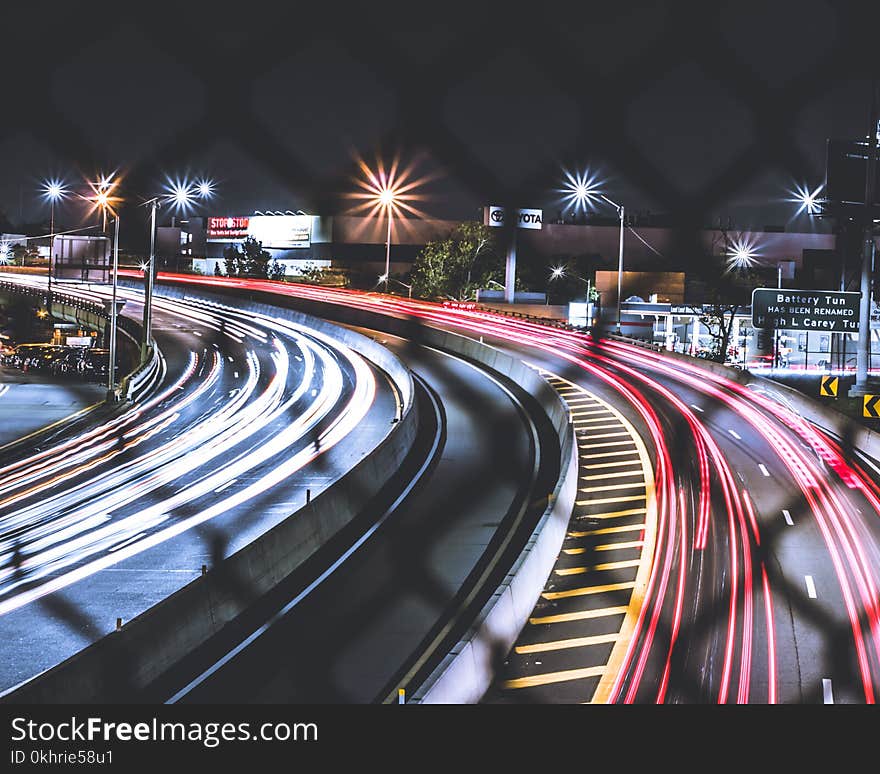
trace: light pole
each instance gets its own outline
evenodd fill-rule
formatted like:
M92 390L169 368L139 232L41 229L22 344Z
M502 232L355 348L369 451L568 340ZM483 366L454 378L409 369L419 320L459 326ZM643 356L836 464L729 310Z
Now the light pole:
M621 317L622 285L624 246L625 212L624 206L616 203L603 194L598 194L602 199L617 209L620 224L619 235L619 251L618 274L617 313L617 320L616 327L618 336L621 332Z
M115 386L116 367L117 310L118 264L120 220L119 212L113 209L113 203L119 201L118 197L110 195L119 182L103 177L99 184L89 183L94 195L81 197L102 209L102 230L106 232L106 225L108 210L115 218L113 251L112 290L110 316L110 331L109 354L107 389L109 398Z
M50 180L45 183L43 189L45 198L49 199L50 205L50 238L48 268L48 304L50 315L52 307L52 280L55 230L54 217L55 202L59 199L64 198L67 192L62 183L55 180Z
M591 320L590 307L591 283L590 279L582 277L570 271L565 267L556 267L551 270L550 280L552 281L567 276L571 276L581 281L586 283L586 298L585 321Z
M575 209L580 208L586 211L587 205L595 199L602 199L617 210L620 225L619 234L617 312L616 329L618 336L621 332L622 279L624 260L624 245L625 211L624 206L613 201L599 190L600 182L596 180L596 176L585 173L573 175L566 171L566 184L562 191Z
M393 189L385 187L379 194L379 202L386 211L387 217L386 248L385 273L384 272L385 291L387 294L390 274L390 249L392 218L392 211L395 200L395 195Z
M878 82L875 76L871 83L871 104L867 139L868 143L864 209L862 217L862 249L860 317L856 369L856 379L849 392L849 397L856 397L871 393L873 388L869 381L869 367L872 349L870 320L872 301L872 279L875 249L873 216L875 196L875 172L877 161L878 127Z
M213 195L214 185L211 180L202 180L194 188L186 183L173 183L165 193L147 200L144 204L151 206L150 227L150 255L148 265L144 267L146 283L143 316L143 336L141 344L141 361L145 360L151 338L152 326L152 300L156 270L156 257L155 253L157 232L157 210L160 204L170 203L178 210L185 211L194 198L209 198Z
M113 273L111 311L111 326L109 359L108 378L108 394L113 391L115 383L116 348L117 326L117 297L118 263L119 232L120 218L118 212L116 213L115 220L114 238L113 259Z

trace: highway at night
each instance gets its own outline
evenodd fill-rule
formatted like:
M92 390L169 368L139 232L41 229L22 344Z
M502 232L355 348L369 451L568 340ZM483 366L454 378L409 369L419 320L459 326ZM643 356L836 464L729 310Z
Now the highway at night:
M476 309L290 284L159 275L155 332L166 374L155 391L105 424L3 469L5 563L1 626L24 645L23 628L38 625L58 632L58 644L6 673L7 688L101 635L90 618L132 617L298 508L306 483L316 492L357 456L384 436L396 401L383 376L358 356L308 331L237 306L272 302L347 325L354 309L372 321L352 328L394 352L416 376L421 433L399 474L410 482L371 502L357 522L232 624L136 694L148 702L391 702L399 689L414 690L443 655L469 587L487 566L504 573L498 541L509 535L508 553L523 544L559 474L558 445L527 394L508 380L424 343L423 330L447 329L521 360L550 382L570 410L580 459L577 496L565 543L529 620L482 700L493 703L873 703L880 673L880 494L873 462L805 420L759 383L745 384L730 370L665 355L612 338L600 338ZM139 313L138 290L122 289L132 315ZM160 288L196 289L183 303ZM135 585L107 579L115 572L131 572ZM109 603L106 584L123 589ZM69 632L82 623L85 639Z
M874 702L879 673L878 572L880 565L880 501L874 464L760 391L695 364L609 340L594 342L582 335L476 311L287 285L282 290L301 299L360 306L393 315L415 314L421 322L477 335L593 391L618 407L641 433L654 465L655 495L646 505L646 521L657 535L644 596L627 606L631 635L619 644L615 663L621 667L606 688L605 700L620 702ZM554 665L524 665L531 674L576 669L578 646L554 649ZM557 588L560 578L575 578L580 586L603 583L600 572L555 576L548 588ZM587 619L558 637L564 641L587 635L597 619ZM590 554L563 555L567 568L589 567ZM580 701L592 701L599 679L583 679ZM524 633L533 643L544 639L540 624Z

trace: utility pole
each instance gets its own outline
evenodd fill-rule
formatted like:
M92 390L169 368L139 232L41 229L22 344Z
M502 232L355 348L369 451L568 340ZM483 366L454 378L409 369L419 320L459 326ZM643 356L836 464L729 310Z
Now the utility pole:
M878 117L877 78L873 77L871 83L871 102L867 148L867 162L865 192L865 205L861 224L862 230L862 252L860 318L857 351L856 380L849 392L850 398L872 393L873 388L870 383L869 368L871 352L871 333L870 318L872 302L871 295L871 285L875 248L873 232L874 201L875 195L874 187L877 158L877 129Z

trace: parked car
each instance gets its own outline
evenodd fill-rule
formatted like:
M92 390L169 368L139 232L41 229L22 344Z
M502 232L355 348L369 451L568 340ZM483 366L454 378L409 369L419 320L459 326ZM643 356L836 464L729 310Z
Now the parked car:
M80 371L79 365L89 350L83 347L65 347L63 352L60 353L51 361L50 368L53 374L57 376L74 376L79 375Z
M109 349L95 348L84 351L84 355L78 364L78 371L81 377L89 381L100 381L107 378L109 370ZM118 373L118 363L116 369Z
M35 366L39 359L42 352L54 347L54 345L43 343L26 343L17 346L11 360L10 365L25 370L29 369Z
M70 348L58 345L51 345L38 351L33 356L30 368L33 370L54 372L54 363L65 354Z

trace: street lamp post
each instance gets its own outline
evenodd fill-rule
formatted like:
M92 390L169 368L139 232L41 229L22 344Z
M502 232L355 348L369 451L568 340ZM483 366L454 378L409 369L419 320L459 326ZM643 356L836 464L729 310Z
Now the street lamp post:
M213 195L214 185L210 180L202 180L195 186L195 190L186 182L173 184L166 193L156 196L144 203L151 205L150 228L150 255L148 264L145 268L145 297L143 313L143 336L141 344L141 360L145 361L152 336L152 301L156 270L157 209L161 203L171 203L180 210L185 210L195 197L208 199ZM172 216L172 225L175 217Z
M143 311L143 339L141 345L141 361L146 360L147 352L151 338L152 299L155 267L155 248L156 230L157 198L152 199L151 214L150 241L150 255L149 262L146 268L146 276L145 299Z
M617 321L616 326L617 334L621 335L621 314L623 262L624 250L625 206L616 203L603 194L599 194L601 198L617 209L620 223L619 238L618 286L617 301Z
M395 199L394 191L390 188L384 188L379 195L379 201L386 211L387 217L386 246L385 271L384 275L385 281L385 292L388 292L390 273L390 248L392 221L392 209Z
M48 308L51 315L52 301L52 281L55 231L54 214L55 204L57 200L63 198L67 192L60 181L53 180L45 182L43 190L45 197L50 201L50 237L48 267Z
M616 329L618 336L621 332L621 318L622 286L624 259L624 245L625 211L624 206L615 202L599 190L600 182L596 181L596 177L588 173L573 175L566 171L566 186L561 191L566 194L568 200L577 208L587 209L588 204L597 199L601 199L616 209L619 219L618 280Z
M110 345L108 375L108 394L113 391L115 383L116 348L117 326L117 297L118 263L119 233L120 218L118 213L116 213L114 235L112 297L110 315L111 313L111 324Z
M585 320L589 321L591 317L590 310L591 280L580 276L574 273L569 271L564 267L556 267L551 272L551 281L558 279L564 276L571 276L585 283L586 285L586 299Z

